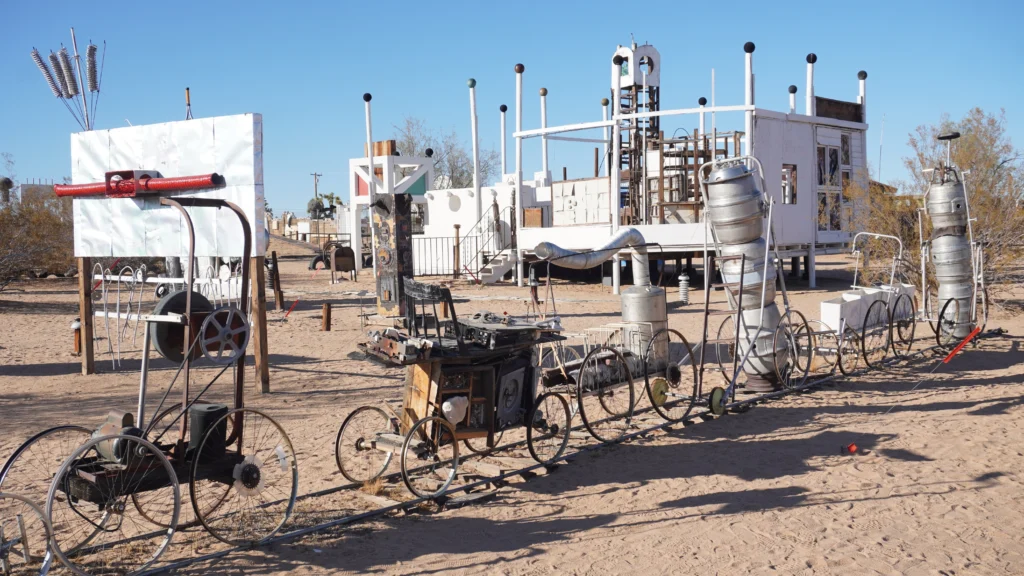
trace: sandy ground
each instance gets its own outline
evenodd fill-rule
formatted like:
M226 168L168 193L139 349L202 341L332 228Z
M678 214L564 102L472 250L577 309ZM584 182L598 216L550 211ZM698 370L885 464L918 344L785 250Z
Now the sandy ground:
M1024 574L1024 461L1022 320L995 313L988 326L1006 328L1007 334L980 342L911 391L936 361L932 355L761 405L750 411L656 433L630 443L583 454L548 475L505 487L489 503L447 511L386 518L232 556L185 570L190 573L435 573L572 574L653 573ZM331 286L324 272L312 278L304 260L282 260L285 300L299 302L286 320L283 311L268 312L272 393L258 395L248 372L247 405L265 410L282 424L293 441L299 460L300 494L345 483L333 460L334 437L343 418L357 406L400 397L404 371L364 361L352 354L363 331L357 314L372 303L370 275ZM15 285L0 297L0 459L33 433L56 423L77 423L94 428L109 408L135 409L140 354L132 349L131 327L122 348L120 369L113 371L104 326L97 328L97 375L81 376L68 323L78 314L74 281L42 280ZM561 283L556 286L557 305L567 331L575 331L618 319L618 299L601 286ZM459 314L483 309L520 315L526 311L525 288L454 286ZM347 492L298 502L292 528L375 507L361 493ZM790 281L793 303L810 318L818 317L818 302L844 287L842 258L819 264L820 288ZM225 548L195 528L176 535L166 561ZM672 309L669 324L694 341L700 339L700 305ZM150 411L174 374L169 362L154 359ZM333 331L320 332L322 302L333 303ZM212 389L213 398L229 399L227 382ZM840 447L853 442L861 449L858 455L840 455ZM385 487L386 496L402 499L400 484ZM203 368L195 381L207 380L213 369ZM657 424L656 415L647 415L640 425ZM574 449L591 443L574 437ZM150 292L142 309L156 303Z

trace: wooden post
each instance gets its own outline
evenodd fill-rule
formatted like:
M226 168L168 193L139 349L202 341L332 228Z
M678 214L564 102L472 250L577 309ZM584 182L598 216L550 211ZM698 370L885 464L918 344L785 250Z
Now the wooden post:
M594 151L594 178L599 178L599 148L595 146Z
M332 308L330 303L324 303L322 310L322 324L321 331L331 331L331 314Z
M255 370L256 379L259 393L270 393L270 386L267 339L266 296L265 290L266 284L264 265L264 257L258 256L251 258L250 268L252 272L251 287L251 300L253 324L252 329L252 337L254 344Z
M93 286L91 258L81 256L78 260L79 300L79 313L81 325L82 361L82 375L95 374L93 338L94 315L92 304L92 296Z
M567 180L567 167L564 167L563 165L563 172L562 177L563 175L563 181Z
M454 260L453 279L458 279L461 267L460 256L460 238L459 233L461 225L459 224L454 224L454 253L453 262Z
M278 264L278 260L276 251L271 251L271 257L272 267L274 271L273 287L276 309L278 311L283 310L284 304L283 292L281 288L280 274L281 274Z

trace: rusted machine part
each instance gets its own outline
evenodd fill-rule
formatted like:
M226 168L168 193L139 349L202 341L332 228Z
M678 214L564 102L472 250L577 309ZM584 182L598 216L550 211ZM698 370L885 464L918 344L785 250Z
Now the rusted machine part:
M157 178L145 173L138 175L133 171L107 172L104 182L86 184L54 185L54 191L58 197L71 197L104 196L113 198L132 197L142 193L148 193L180 191L222 187L225 183L224 178L216 173L201 175L161 178Z

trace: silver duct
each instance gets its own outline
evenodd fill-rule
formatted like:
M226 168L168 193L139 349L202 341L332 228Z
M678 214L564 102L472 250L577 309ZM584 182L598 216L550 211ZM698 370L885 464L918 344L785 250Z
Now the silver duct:
M934 170L927 195L926 210L933 226L930 250L938 285L938 296L936 306L937 314L949 299L957 299L959 306L954 337L966 337L974 328L970 318L974 294L973 270L971 256L971 246L967 234L968 221L966 192L958 171L953 168L947 167Z
M602 245L592 251L583 253L567 250L549 242L542 242L535 247L534 253L543 260L547 260L558 266L573 269L586 269L598 266L611 258L622 249L631 247L634 285L621 292L622 322L636 325L635 331L640 337L629 345L635 357L642 357L653 335L667 327L667 314L666 293L662 288L651 285L649 265L645 237L635 228L622 228ZM668 339L660 338L659 345L664 345L664 350L658 349L656 358L666 358Z
M742 278L743 298L737 303L738 289L730 286L727 290L730 308L741 310L740 349L736 351L739 358L748 357L742 368L748 375L747 388L756 391L772 390L778 379L774 364L785 355L784 347L777 351L773 351L775 331L780 320L780 312L774 301L776 273L774 261L766 258L768 246L764 236L764 195L758 188L752 171L741 160L716 164L707 178L706 204L711 227L722 257L746 255L745 265L738 260L727 260L720 263L724 282L738 284ZM762 315L762 281L765 281L764 308Z

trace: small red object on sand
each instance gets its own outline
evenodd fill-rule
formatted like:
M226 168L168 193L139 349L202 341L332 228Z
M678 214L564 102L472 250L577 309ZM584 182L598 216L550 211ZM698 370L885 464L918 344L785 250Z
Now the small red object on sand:
M856 454L858 450L858 446L854 443L850 443L849 445L843 447L842 450L843 453Z
M296 299L288 310L285 315L286 319L294 309L296 306L300 298L297 297Z

